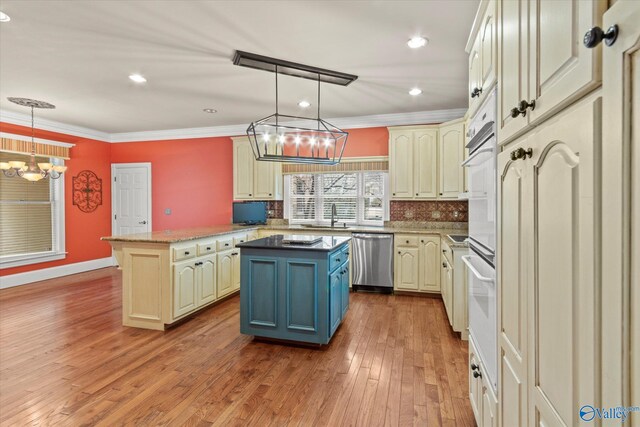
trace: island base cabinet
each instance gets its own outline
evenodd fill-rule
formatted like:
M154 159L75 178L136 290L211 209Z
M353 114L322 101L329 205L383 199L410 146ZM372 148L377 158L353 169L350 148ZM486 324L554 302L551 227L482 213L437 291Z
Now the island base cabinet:
M192 311L197 307L196 303L197 295L196 285L197 279L197 267L196 262L190 260L174 264L174 284L173 307L173 317L178 318Z
M344 318L349 307L350 278L350 272L348 262L344 266L344 273L341 278L342 282L341 286L342 286L341 304L342 312L342 318Z
M198 307L199 307L214 301L216 298L216 258L214 254L201 260L198 270L197 303Z
M327 344L343 319L348 307L349 282L348 277L348 258L330 273L329 257L346 256L346 244L328 256L326 252L306 252L286 249L269 251L277 253L267 257L261 249L244 248L240 262L241 276L241 333L258 337L318 344ZM345 288L347 293L344 299Z

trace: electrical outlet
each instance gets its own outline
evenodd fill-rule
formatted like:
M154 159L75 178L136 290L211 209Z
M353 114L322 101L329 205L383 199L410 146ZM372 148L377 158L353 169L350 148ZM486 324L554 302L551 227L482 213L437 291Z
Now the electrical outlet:
M172 211L171 208L166 208L164 212L166 216L167 215L171 215Z
M434 219L439 219L441 216L441 212L436 210L431 212L431 217Z

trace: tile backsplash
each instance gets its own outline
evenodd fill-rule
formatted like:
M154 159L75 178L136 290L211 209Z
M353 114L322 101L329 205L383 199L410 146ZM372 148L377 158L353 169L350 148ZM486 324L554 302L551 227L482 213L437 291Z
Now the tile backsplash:
M268 219L283 219L284 209L284 201L266 201L267 205L267 215Z
M468 202L465 200L453 200L449 201L390 201L390 221L422 221L445 222L468 222Z

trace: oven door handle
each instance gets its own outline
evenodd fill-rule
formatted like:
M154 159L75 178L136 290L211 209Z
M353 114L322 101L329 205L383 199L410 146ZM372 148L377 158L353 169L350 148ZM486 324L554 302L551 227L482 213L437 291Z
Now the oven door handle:
M476 277L479 280L483 282L488 282L493 283L495 279L488 277L482 276L478 270L474 267L470 260L471 256L466 255L468 256L462 256L461 258L462 260Z
M476 157L483 153L491 152L491 154L494 150L494 147L490 146L486 147L484 147L479 149L475 152L466 160L461 163L461 166L466 167L472 166L471 163L472 162L476 159Z

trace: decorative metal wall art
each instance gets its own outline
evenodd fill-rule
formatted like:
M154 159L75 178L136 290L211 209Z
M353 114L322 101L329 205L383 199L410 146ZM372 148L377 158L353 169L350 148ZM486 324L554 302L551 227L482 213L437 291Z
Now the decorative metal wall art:
M73 205L76 205L82 212L89 213L95 211L98 206L102 205L102 179L98 178L96 174L89 170L84 170L72 179L73 195Z

